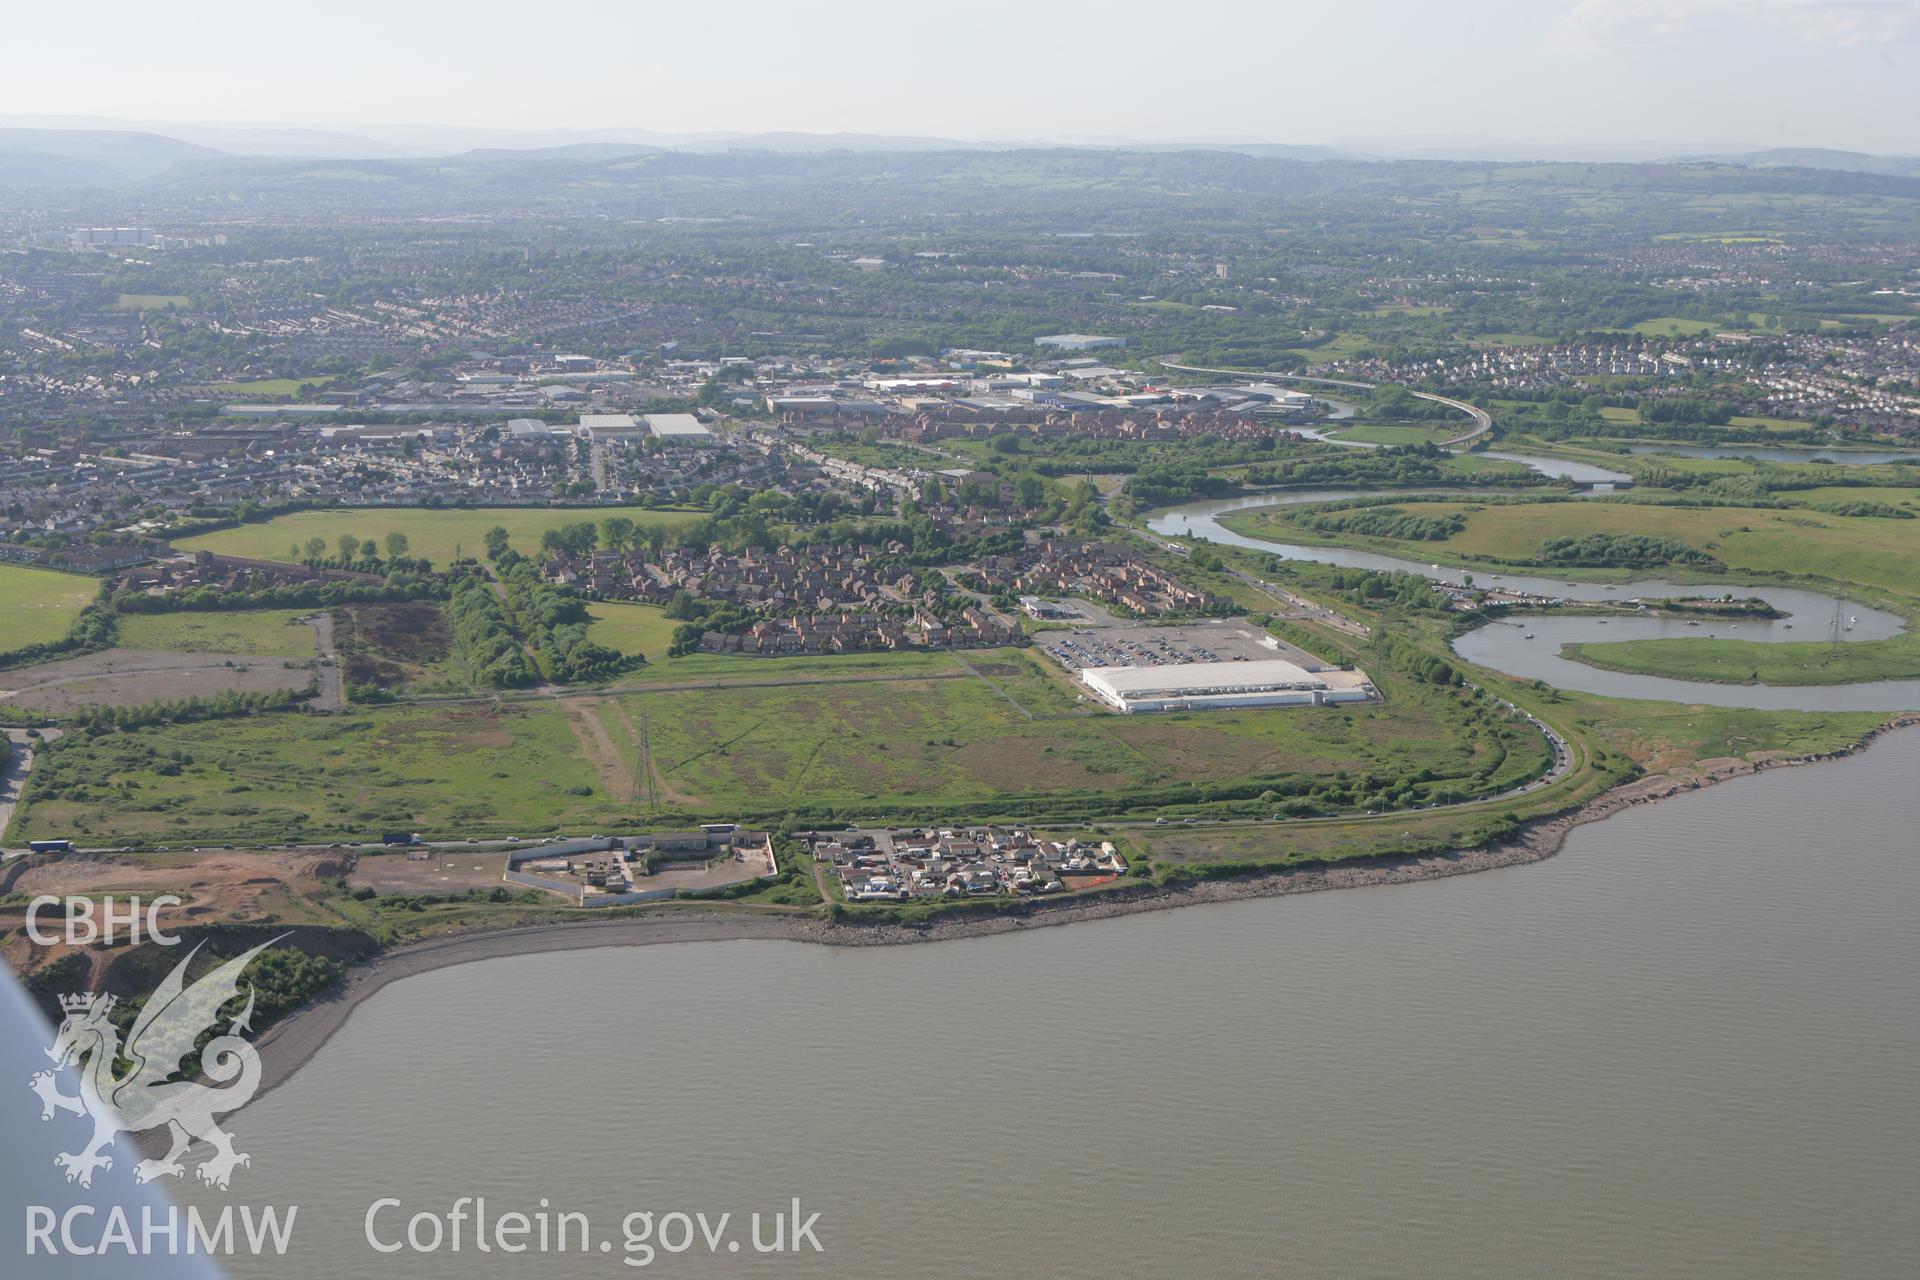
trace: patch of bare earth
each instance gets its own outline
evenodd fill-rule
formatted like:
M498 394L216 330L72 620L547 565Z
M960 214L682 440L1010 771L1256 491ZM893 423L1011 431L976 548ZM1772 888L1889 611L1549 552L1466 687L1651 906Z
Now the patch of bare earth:
M224 692L263 692L307 687L313 676L308 665L297 660L238 655L192 654L118 648L0 674L0 699L35 712L57 714L91 706L126 706L198 696L209 697Z

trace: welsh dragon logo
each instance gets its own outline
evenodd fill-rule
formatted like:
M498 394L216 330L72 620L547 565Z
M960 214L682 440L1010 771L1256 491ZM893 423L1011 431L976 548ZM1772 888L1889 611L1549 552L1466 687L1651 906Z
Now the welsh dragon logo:
M182 959L142 1006L123 1046L118 1029L109 1018L116 997L89 993L60 997L64 1018L47 1053L59 1070L73 1065L82 1072L79 1097L65 1096L52 1069L35 1072L29 1085L42 1101L42 1121L61 1111L92 1117L92 1138L81 1151L55 1156L68 1181L89 1188L95 1171L112 1169L112 1157L104 1153L119 1134L167 1127L172 1145L163 1157L139 1161L135 1174L140 1183L185 1173L181 1159L198 1141L210 1144L214 1153L195 1170L202 1183L225 1190L236 1167L250 1165L250 1157L238 1151L215 1117L242 1108L256 1092L260 1078L259 1053L238 1033L249 1030L255 994L249 985L245 1009L228 1020L226 1033L214 1036L201 1050L202 1073L221 1087L174 1078L202 1033L218 1024L220 1008L239 994L240 975L257 954L280 939L274 938L226 962L189 986L183 976L199 947ZM114 1074L121 1061L131 1065L121 1074Z

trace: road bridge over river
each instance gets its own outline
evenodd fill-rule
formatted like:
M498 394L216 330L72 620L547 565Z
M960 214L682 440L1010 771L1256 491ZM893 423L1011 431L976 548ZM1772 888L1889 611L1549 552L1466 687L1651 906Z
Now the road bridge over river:
M1380 385L1361 381L1286 373L1188 366L1162 359L1157 362L1164 368L1179 372L1334 386L1371 392ZM1409 389L1414 397L1450 407L1468 416L1475 423L1471 429L1441 442L1447 447L1468 446L1491 432L1493 424L1490 414L1479 407L1458 399Z

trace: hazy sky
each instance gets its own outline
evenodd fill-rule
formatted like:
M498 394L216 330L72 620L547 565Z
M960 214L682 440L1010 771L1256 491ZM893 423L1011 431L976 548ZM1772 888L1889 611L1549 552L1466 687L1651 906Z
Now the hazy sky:
M855 0L540 0L340 0L306 5L277 0L91 0L79 9L50 3L9 5L0 114L89 115L243 123L441 123L503 127L855 131L971 138L1118 135L1153 140L1226 138L1315 143L1387 135L1478 134L1557 141L1604 139L1722 140L1920 153L1920 0L976 0L964 4Z

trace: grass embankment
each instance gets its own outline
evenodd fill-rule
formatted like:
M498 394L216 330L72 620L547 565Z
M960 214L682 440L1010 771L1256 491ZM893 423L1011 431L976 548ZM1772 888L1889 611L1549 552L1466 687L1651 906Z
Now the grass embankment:
M434 509L413 507L385 508L332 509L292 513L265 521L180 539L177 545L184 550L206 549L221 555L287 561L292 550L314 536L324 540L331 556L336 542L344 533L382 543L389 532L402 532L409 540L409 554L445 566L459 553L474 559L484 555L484 534L495 525L507 529L511 545L525 555L538 555L541 535L547 530L582 522L597 524L612 516L625 516L641 526L685 524L701 518L703 512L665 511L639 507Z

